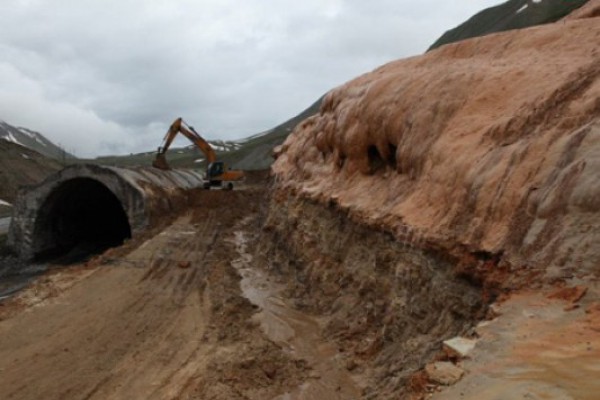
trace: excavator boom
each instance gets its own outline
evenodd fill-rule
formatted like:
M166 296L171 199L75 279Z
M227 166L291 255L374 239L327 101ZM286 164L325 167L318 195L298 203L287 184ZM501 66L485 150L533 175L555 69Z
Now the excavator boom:
M186 124L181 118L177 118L171 125L164 138L162 145L158 150L157 156L153 164L156 168L165 169L170 169L166 160L165 155L177 134L181 133L199 148L203 152L207 159L207 163L213 163L216 159L216 154L208 142L201 137L194 129Z
M223 162L217 160L216 153L209 143L205 140L190 126L185 123L181 118L177 118L171 125L164 138L162 144L159 148L155 159L153 162L153 166L160 169L166 170L170 169L166 159L166 153L178 133L182 134L198 147L202 151L206 158L207 164L207 178L208 186L221 186L222 181L233 181L242 179L244 175L243 171L231 170L227 170ZM227 186L231 188L231 182Z

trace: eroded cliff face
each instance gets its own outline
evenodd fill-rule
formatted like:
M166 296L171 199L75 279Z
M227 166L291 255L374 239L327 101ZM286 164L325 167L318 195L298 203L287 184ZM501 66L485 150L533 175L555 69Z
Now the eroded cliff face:
M331 91L324 100L319 114L302 122L276 152L277 160L272 168L278 192L337 206L355 221L389 233L399 239L408 229L421 239L422 247L461 259L473 257L471 276L502 270L512 277L511 284L524 285L536 274L546 279L600 274L600 174L600 22L594 1L581 11L581 18L570 18L551 25L478 38L440 48L425 55L390 63Z
M267 265L273 274L281 278L297 308L319 316L324 338L335 345L336 351L331 356L340 369L349 371L365 399L389 399L408 398L413 390L414 374L427 362L440 354L440 341L459 335L469 335L474 323L486 315L488 298L477 286L464 279L455 269L456 260L435 252L423 250L420 236L409 230L404 231L400 240L385 232L378 231L355 221L335 205L324 206L312 200L301 199L282 190L273 194L263 227L263 234L256 256L265 258L259 264ZM338 393L340 399L356 398Z

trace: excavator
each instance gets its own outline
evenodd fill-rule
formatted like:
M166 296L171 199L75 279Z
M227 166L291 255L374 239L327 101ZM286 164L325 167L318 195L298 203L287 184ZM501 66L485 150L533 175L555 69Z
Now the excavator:
M224 162L218 160L215 152L211 145L196 132L193 127L185 123L182 118L177 118L171 125L164 138L162 144L159 148L155 159L152 165L157 168L165 170L169 170L170 168L166 160L166 153L177 134L181 133L193 143L202 151L206 158L207 164L207 168L205 177L204 188L209 189L212 187L221 187L228 190L233 189L233 182L241 180L244 176L244 171L228 169Z

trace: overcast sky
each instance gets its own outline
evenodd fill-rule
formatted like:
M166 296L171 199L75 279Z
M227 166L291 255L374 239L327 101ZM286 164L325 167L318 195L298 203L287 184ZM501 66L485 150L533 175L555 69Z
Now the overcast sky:
M180 115L208 139L240 139L271 128L297 114L330 89L392 60L420 54L443 33L482 9L503 2L499 0L236 0L1 0L0 8L0 118L11 124L36 130L81 157L155 150L170 122Z

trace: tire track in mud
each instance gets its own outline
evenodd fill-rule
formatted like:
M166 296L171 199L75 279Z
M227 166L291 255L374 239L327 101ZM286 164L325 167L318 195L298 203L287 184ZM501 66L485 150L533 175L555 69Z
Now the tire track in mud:
M144 242L131 242L130 247L100 255L94 264L73 266L63 272L71 285L46 298L34 307L22 308L10 315L0 313L0 397L9 399L36 400L42 395L47 400L70 398L101 399L212 399L216 400L271 399L299 385L306 377L305 364L291 359L281 348L266 338L257 325L249 320L255 310L240 292L238 274L230 264L236 256L235 246L226 239L232 237L239 221L250 215L257 216L260 191L242 193L210 192L199 194L196 207Z
M210 317L210 309L205 303L210 300L203 295L203 281L206 277L205 262L213 247L214 240L211 236L209 241L201 240L208 236L214 217L207 218L205 223L197 231L190 221L189 216L160 234L159 239L162 243L156 246L161 249L152 253L150 260L150 267L139 281L145 289L134 311L134 315L147 315L153 313L153 308L171 310L170 315L175 314L173 318L166 318L158 323L128 316L136 332L158 332L155 336L147 337L135 346L131 356L122 362L116 373L103 384L105 390L97 389L92 398L110 398L110 387L134 387L130 392L133 397L145 392L144 398L174 398L173 393L182 389L170 387L172 382L186 381L192 376L197 374L200 365L189 368L189 364L203 352L200 341L204 332L205 323L196 324L199 315L206 322ZM148 387L139 387L138 382L146 382L148 375L154 376L152 384ZM187 323L195 337L188 337L182 330ZM182 262L189 263L189 267L185 269L179 268ZM120 389L114 396L120 398L124 393ZM185 311L191 308L191 312Z
M19 358L0 360L0 370L11 370L14 385L0 376L0 386L4 388L2 398L36 399L43 392L46 399L78 398L99 399L124 398L176 398L166 394L179 391L179 385L172 386L174 380L187 381L204 367L203 362L195 362L206 350L201 341L210 312L209 299L204 296L203 290L205 274L203 259L209 252L214 239L211 235L208 242L195 234L181 235L194 231L188 217L180 220L123 259L97 271L93 279L84 280L60 300L66 307L75 309L66 312L50 303L43 312L45 318L56 321L56 329L51 329L49 335L42 333L49 328L41 320L25 323L39 325L35 330L39 339L32 338L30 344L24 339L10 336L10 324L0 331L7 340L6 346L21 348ZM161 248L172 249L177 258L161 259ZM178 268L178 261L183 257L191 262L188 269ZM81 301L83 297L100 290L100 297ZM8 353L6 347L1 346L0 354ZM76 373L76 379L69 379L70 373ZM208 231L206 223L201 231Z

